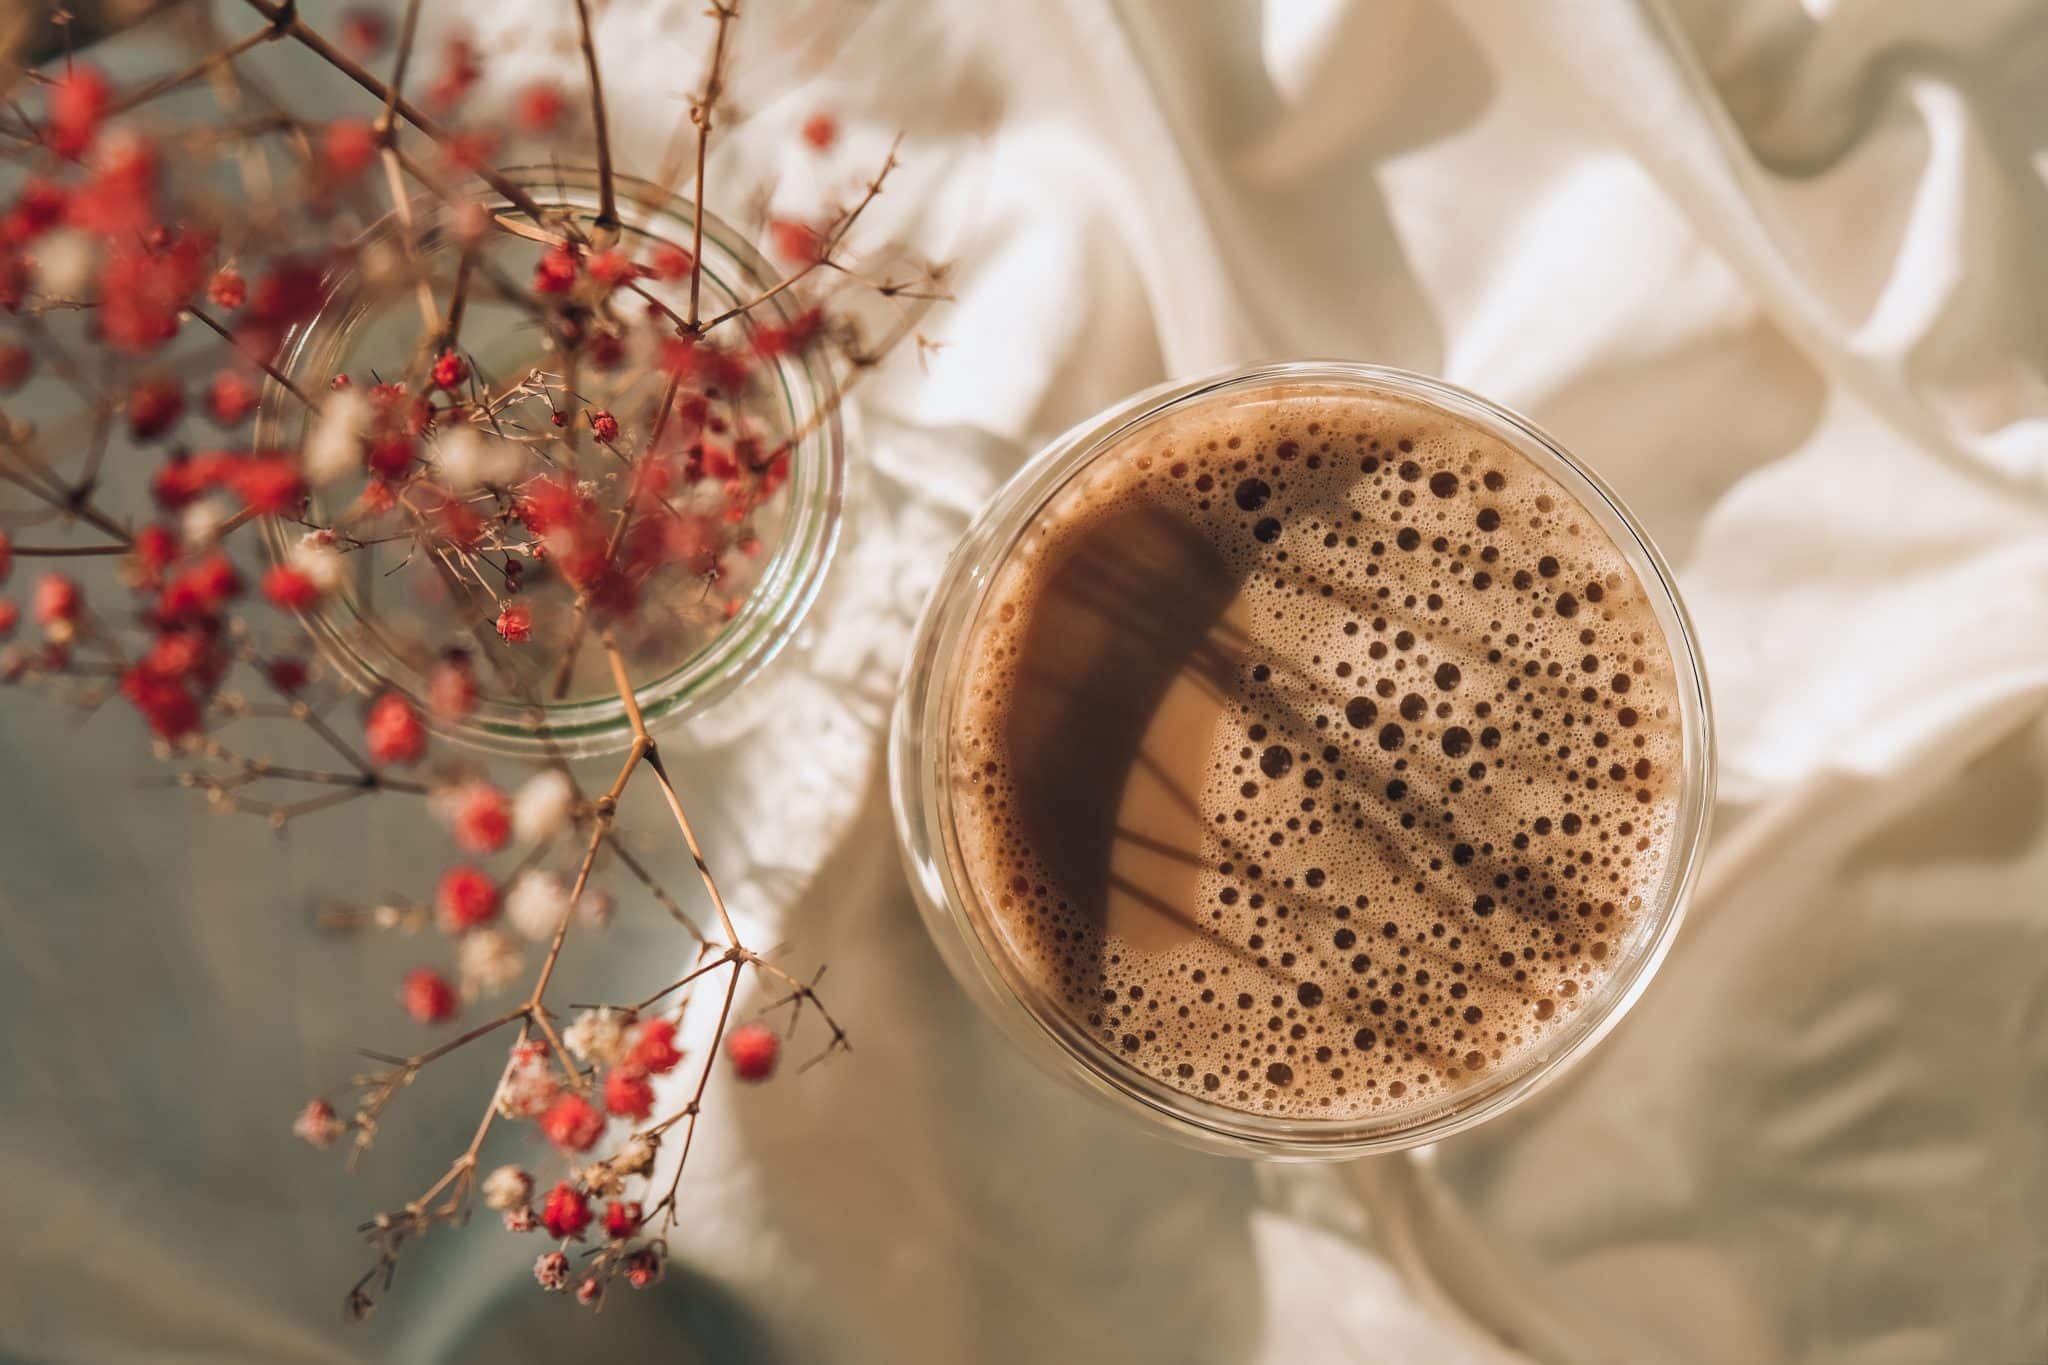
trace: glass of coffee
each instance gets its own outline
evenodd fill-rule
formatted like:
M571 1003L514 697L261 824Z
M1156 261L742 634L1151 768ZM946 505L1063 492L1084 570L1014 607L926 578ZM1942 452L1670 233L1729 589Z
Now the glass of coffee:
M892 801L911 879L931 932L953 972L1034 1059L1113 1104L1197 1145L1269 1155L1338 1156L1421 1145L1499 1113L1539 1089L1607 1033L1646 987L1675 935L1702 850L1713 790L1710 706L1692 630L1663 560L1615 496L1553 441L1517 415L1441 381L1369 365L1313 362L1249 368L1141 394L1060 437L1006 484L957 548L925 613L892 724Z

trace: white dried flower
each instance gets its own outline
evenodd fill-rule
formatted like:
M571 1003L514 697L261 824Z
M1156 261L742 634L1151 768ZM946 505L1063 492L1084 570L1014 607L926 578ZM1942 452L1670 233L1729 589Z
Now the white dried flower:
M495 1099L495 1105L500 1115L507 1118L530 1118L542 1112L554 1099L559 1089L559 1084L548 1058L546 1044L534 1042L515 1044L510 1063Z
M503 1216L503 1225L507 1231L515 1233L524 1233L532 1231L539 1226L538 1217L530 1206L522 1206L505 1210Z
M488 434L472 424L455 426L433 444L433 458L435 469L442 482L455 491L467 491L482 485L507 485L517 480L525 469L525 450L516 443Z
M496 1210L507 1210L525 1206L530 1202L534 1186L533 1178L519 1167L507 1164L494 1169L481 1185L483 1198L487 1207Z
M361 471L364 464L361 440L372 415L370 403L352 388L332 393L323 400L319 414L303 446L301 464L304 475L312 486L323 486Z
M92 292L92 282L97 272L99 252L97 240L89 233L75 228L61 228L41 236L35 243L32 260L34 285L37 293L48 299L74 301L87 299Z
M563 1033L562 1040L572 1053L584 1061L606 1067L617 1065L633 1046L628 1030L632 1017L626 1011L603 1007L582 1011Z
M575 790L570 777L559 769L548 769L529 778L516 793L513 805L513 826L518 840L530 843L558 834L568 826L574 808Z
M551 938L569 906L568 887L560 877L550 871L529 869L519 875L506 895L504 905L505 918L513 929L529 940L539 942Z
M570 1273L570 1264L566 1254L560 1251L545 1253L537 1259L534 1269L535 1279L543 1289L551 1292L560 1291L566 1288Z
M577 1174L578 1181L589 1195L595 1197L606 1197L621 1192L624 1186L623 1176L608 1162L596 1162L581 1169Z
M616 901L607 891L593 887L586 887L584 894L578 899L576 907L578 922L592 931L601 931L608 927L616 908Z
M627 1177L639 1174L651 1168L659 1146L659 1139L651 1136L636 1134L623 1143L609 1164L622 1176Z
M317 1148L326 1148L341 1136L347 1127L331 1106L324 1100L316 1099L308 1102L295 1119L292 1129L293 1135Z
M216 539L220 529L241 510L239 503L223 494L212 493L189 504L182 513L180 523L181 535L186 544L193 546L210 544Z
M336 539L331 531L322 529L308 532L293 545L288 556L290 565L306 575L322 594L332 593L342 585L346 571L344 558L336 547Z
M467 998L489 995L512 983L520 974L524 964L524 952L511 936L495 928L478 928L466 933L458 943L457 964L463 993Z

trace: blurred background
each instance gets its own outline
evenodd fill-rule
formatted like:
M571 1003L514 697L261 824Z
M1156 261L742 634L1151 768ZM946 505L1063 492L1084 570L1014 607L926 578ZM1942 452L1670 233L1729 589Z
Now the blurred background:
M12 1234L0 1246L0 1356L26 1362L455 1362L592 1356L733 1362L1653 1361L2028 1365L2048 1352L2048 127L2048 6L2023 0L1034 0L753 0L736 71L737 102L771 132L828 109L862 148L907 129L905 177L884 200L893 228L958 261L954 302L925 328L944 349L894 366L859 396L847 543L799 647L676 741L678 776L751 938L826 963L855 1052L757 1091L719 1094L692 1159L690 1219L665 1285L587 1313L531 1290L531 1244L484 1229L427 1238L370 1324L344 1324L340 1297L369 1259L350 1231L365 1212L410 1196L465 1140L495 1064L470 1056L407 1095L355 1176L289 1139L292 1113L370 1046L409 1050L425 1035L391 1003L404 943L330 943L310 928L323 897L427 884L445 850L388 803L363 803L276 836L160 789L129 715L74 718L22 697L0 704L0 1170ZM1515 1114L1429 1151L1336 1167L1264 1167L1181 1152L1098 1115L1015 1058L946 977L910 904L883 798L879 743L915 611L965 518L1041 441L1136 388L1234 363L1304 356L1354 357L1439 374L1532 415L1620 490L1678 568L1715 691L1723 776L1715 842L1691 919L1649 996L1587 1064ZM594 5L623 168L652 170L701 70L709 25L694 0ZM485 101L549 74L575 89L573 8L558 0L428 0L422 32L468 31L486 54ZM628 903L610 934L565 964L569 1000L669 978L675 940ZM113 71L167 69L160 17L94 50ZM347 93L296 52L265 55L314 106ZM689 870L639 808L634 844L679 886ZM13 32L44 33L48 9L16 3ZM220 2L229 33L258 21Z

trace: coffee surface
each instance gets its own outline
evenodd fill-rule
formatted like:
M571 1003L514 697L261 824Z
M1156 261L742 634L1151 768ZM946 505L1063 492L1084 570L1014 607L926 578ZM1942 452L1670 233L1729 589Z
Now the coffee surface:
M1655 909L1675 820L1683 740L1671 656L1647 595L1618 548L1575 497L1509 446L1458 417L1409 398L1294 385L1209 398L1173 410L1120 440L1053 497L997 572L966 641L949 736L953 812L963 866L988 914L984 937L1035 1009L1062 1014L1108 1058L1210 1102L1267 1116L1352 1118L1432 1105L1542 1046L1595 998Z

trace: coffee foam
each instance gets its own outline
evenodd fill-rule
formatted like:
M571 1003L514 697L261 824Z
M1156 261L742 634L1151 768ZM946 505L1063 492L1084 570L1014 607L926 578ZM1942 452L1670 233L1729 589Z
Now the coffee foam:
M1515 450L1460 418L1406 398L1293 385L1215 398L1169 412L1102 454L1050 501L997 572L965 645L950 734L953 814L964 868L987 912L986 946L1010 963L1036 1008L1057 1011L1121 1065L1211 1102L1264 1116L1352 1118L1432 1105L1539 1050L1596 998L1647 927L1666 869L1680 782L1682 735L1671 656L1649 598L1620 551L1580 502Z

